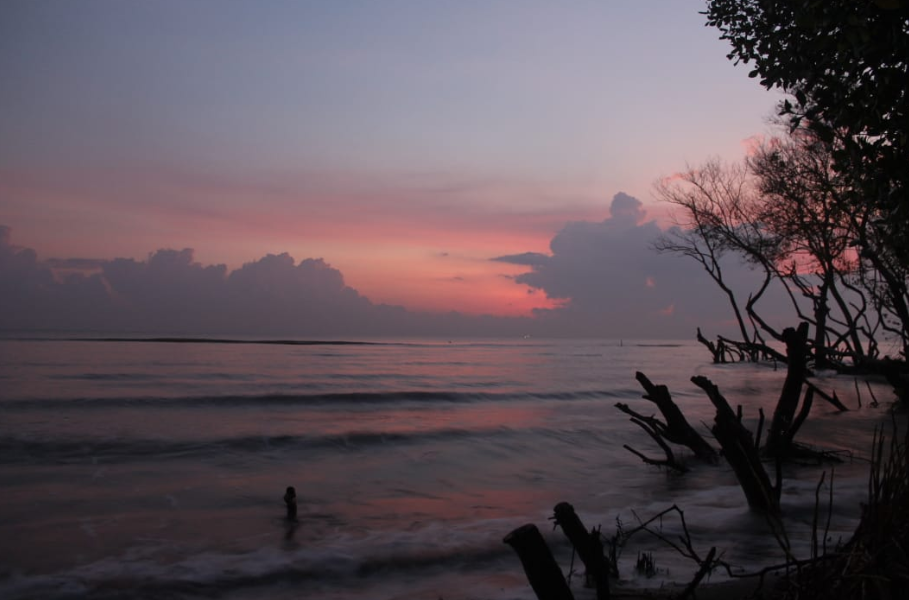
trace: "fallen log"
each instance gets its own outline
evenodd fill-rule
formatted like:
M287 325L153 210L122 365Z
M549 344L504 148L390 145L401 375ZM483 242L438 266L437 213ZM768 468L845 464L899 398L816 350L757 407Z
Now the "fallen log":
M772 360L786 363L786 358L783 354L761 342L753 341L737 341L719 335L715 344L703 336L701 330L697 327L696 340L707 348L711 354L713 363L726 363L730 361L726 354L734 354L733 363L736 357L740 361L748 360L754 362L761 360Z
M574 600L560 568L553 557L549 548L536 526L532 524L527 524L517 528L504 537L503 542L513 548L521 561L526 575L531 586L539 600Z

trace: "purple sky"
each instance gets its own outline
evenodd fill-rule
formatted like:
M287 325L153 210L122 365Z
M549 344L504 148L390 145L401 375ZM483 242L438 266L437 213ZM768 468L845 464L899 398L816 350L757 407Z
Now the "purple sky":
M776 99L725 58L728 49L703 22L701 1L559 3L528 1L370 2L7 0L0 5L0 201L0 279L2 327L89 328L132 330L283 332L295 335L498 334L690 336L695 325L727 321L719 296L692 264L650 253L648 242L666 222L666 208L651 201L652 181L714 156L740 160L750 137L763 134Z

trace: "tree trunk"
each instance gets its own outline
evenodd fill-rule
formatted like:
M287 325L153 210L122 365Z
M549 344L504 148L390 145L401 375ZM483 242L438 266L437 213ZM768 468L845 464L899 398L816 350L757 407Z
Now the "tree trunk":
M733 469L749 505L753 509L773 515L780 515L779 498L779 489L772 486L762 463L750 431L744 427L716 386L707 377L697 376L690 380L704 390L716 409L715 425L711 429L721 447L725 457Z
M596 600L608 600L609 594L608 574L609 568L603 553L603 547L596 532L587 530L576 513L572 505L566 502L561 502L554 507L554 518L556 525L560 526L577 552L585 566L588 584L593 583L596 589Z
M829 365L827 356L826 335L826 323L829 312L827 301L828 280L825 280L820 290L819 296L815 305L815 315L816 327L814 343L814 364L816 369L826 369Z
M549 548L536 526L532 524L526 524L514 530L503 539L504 543L512 547L518 555L530 584L539 600L574 600L572 594L558 565L555 561Z
M712 357L713 363L720 363L722 362L720 353L715 344L704 337L701 332L700 328L697 328L697 333L696 337L697 341L706 347L710 352Z
M688 422L679 408L672 399L667 386L653 384L642 372L636 372L635 377L647 393L642 397L655 403L666 421L666 428L660 432L665 439L673 443L686 446L691 449L700 460L713 463L717 461L717 452Z
M802 389L807 373L807 364L806 357L808 333L808 324L803 322L799 325L798 329L786 328L783 333L783 339L786 344L788 368L781 394L776 406L768 432L765 450L768 456L781 457L785 454L791 441L790 431L801 397Z

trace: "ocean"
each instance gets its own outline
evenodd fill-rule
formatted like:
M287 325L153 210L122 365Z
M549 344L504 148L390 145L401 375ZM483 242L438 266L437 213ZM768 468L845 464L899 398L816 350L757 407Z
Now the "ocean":
M655 411L635 381L635 370L668 387L691 423L705 431L713 416L710 402L689 380L694 374L712 378L733 405L742 404L746 423L755 425L759 406L772 411L785 371L768 364L712 365L705 349L690 341L568 340L385 340L350 343L232 343L228 340L130 341L19 338L0 341L0 598L211 598L440 599L534 599L517 557L501 539L520 524L538 525L566 573L572 560L570 547L549 519L556 502L571 502L587 527L599 525L607 537L675 504L683 509L694 546L703 555L715 545L726 561L744 570L781 561L782 553L762 518L749 511L728 465L700 465L680 449L692 471L679 476L642 463L623 444L659 458L660 450L614 404L621 401L648 415ZM886 385L873 387L882 406L872 408L869 392L861 385L862 409L853 378L821 374L815 381L854 410L842 414L818 400L798 439L844 453L846 460L835 468L829 545L846 538L855 526L866 491L867 460L874 428L888 422ZM640 533L627 542L619 564L623 586L656 587L672 581L686 583L697 567L651 537ZM807 556L819 477L827 466L786 466L782 499L787 528L796 556ZM633 571L636 556L652 551L657 574L648 578ZM288 485L296 487L299 518L288 522L282 497ZM679 521L668 515L659 526L670 537L680 532ZM576 598L594 598L576 574L571 582ZM820 493L821 523L826 522L827 483Z

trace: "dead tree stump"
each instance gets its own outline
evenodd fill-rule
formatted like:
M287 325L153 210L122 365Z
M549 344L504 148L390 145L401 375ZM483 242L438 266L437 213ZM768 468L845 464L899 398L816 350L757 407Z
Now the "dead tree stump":
M725 457L733 469L749 505L753 509L773 515L780 515L780 486L773 487L761 461L751 433L741 422L715 384L704 376L694 376L691 381L706 392L717 411L712 432L722 448Z
M803 384L807 375L807 357L808 323L802 322L797 329L787 328L783 331L782 337L786 345L787 360L788 364L787 373L767 434L765 449L766 455L774 457L784 457L792 442L792 426L801 397Z
M670 442L687 447L692 450L697 458L705 462L715 463L718 457L716 451L688 422L682 412L672 399L667 386L653 384L642 372L636 372L636 379L644 389L646 393L643 397L656 405L665 420L665 424L652 417L646 417L634 412L624 404L616 405L622 411L649 425L649 432L658 442L660 437Z
M581 559L585 566L588 585L593 584L596 590L597 600L609 600L609 590L608 575L609 567L604 556L602 543L597 532L587 530L576 513L572 505L566 502L561 502L554 507L554 520L556 525L560 526Z
M502 541L514 549L521 561L526 575L531 586L539 600L573 600L573 596L558 565L553 557L549 548L536 526L532 524L526 524L512 531Z

